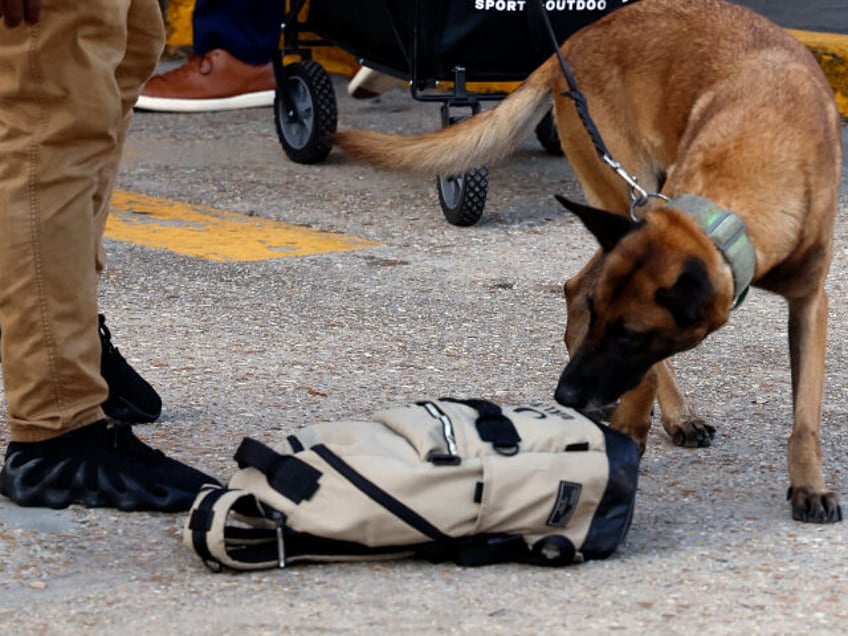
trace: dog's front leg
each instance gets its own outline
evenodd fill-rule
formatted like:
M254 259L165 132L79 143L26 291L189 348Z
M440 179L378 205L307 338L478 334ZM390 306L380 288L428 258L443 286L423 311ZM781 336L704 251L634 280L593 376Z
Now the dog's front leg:
M788 459L790 483L788 494L792 509L793 519L819 523L840 521L842 517L838 494L827 489L823 478L820 426L824 382L827 320L827 295L821 288L810 297L789 300L789 336L794 412L794 421L788 447Z
M622 395L622 396L612 415L610 422L611 427L627 434L639 444L640 454L644 453L651 424L651 416L654 403L657 395L658 381L657 365L654 365L647 373L639 385Z
M660 407L663 427L676 445L686 447L706 447L710 446L715 435L715 428L700 417L695 414L691 406L682 394L677 384L670 361L666 360L656 364L658 376L657 396Z

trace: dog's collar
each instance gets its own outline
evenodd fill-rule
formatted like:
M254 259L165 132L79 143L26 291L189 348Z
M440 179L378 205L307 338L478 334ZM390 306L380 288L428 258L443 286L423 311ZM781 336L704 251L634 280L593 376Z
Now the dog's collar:
M719 206L708 199L700 196L687 194L679 196L669 201L667 205L688 214L704 231L713 241L732 270L734 286L734 302L730 308L734 309L742 303L746 296L755 272L756 262L755 250L747 234L744 221L736 214Z

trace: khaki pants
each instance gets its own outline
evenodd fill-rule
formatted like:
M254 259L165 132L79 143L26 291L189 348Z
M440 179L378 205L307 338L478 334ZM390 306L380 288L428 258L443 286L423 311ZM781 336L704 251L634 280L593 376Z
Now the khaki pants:
M45 0L40 23L9 29L0 23L0 328L2 332L2 366L12 441L40 441L89 424L104 417L100 406L107 397L107 386L100 373L100 347L97 316L97 276L105 263L101 242L124 141L136 97L155 67L164 45L164 30L157 0Z

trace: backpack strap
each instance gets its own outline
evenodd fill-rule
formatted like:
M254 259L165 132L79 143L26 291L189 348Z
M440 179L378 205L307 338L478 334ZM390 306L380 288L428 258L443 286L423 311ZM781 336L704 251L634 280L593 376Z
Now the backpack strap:
M319 488L320 471L293 455L281 455L264 444L248 437L244 437L234 456L240 468L249 466L258 470L264 474L272 488L296 504L311 498Z
M475 425L481 440L485 442L490 442L497 453L506 456L512 456L519 452L521 438L513 422L503 414L501 407L491 401L480 399L469 399L465 400L447 397L443 397L441 401L463 404L476 410L479 414Z
M407 506L360 473L323 444L317 444L311 449L336 471L364 494L415 529L423 535L435 541L453 541L452 537L444 533L418 513Z
M576 550L573 544L567 537L560 535L550 535L529 546L521 534L478 534L455 539L450 542L433 542L417 547L415 552L416 556L435 563L451 561L458 565L474 567L504 563L520 563L537 566L558 567L573 564L576 560Z
M251 493L241 490L230 490L222 487L209 485L202 489L195 500L183 531L183 543L195 551L211 571L219 571L225 567L236 570L256 570L277 567L284 567L286 558L283 540L284 515L273 510L276 520L269 518L268 512ZM231 515L237 515L242 522L240 526L228 525Z

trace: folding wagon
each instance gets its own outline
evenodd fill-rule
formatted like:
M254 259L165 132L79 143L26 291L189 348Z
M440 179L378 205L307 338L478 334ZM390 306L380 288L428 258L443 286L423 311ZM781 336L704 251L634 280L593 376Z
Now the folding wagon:
M282 54L274 57L277 86L274 110L278 137L289 159L299 163L316 163L324 160L332 150L329 137L337 128L337 105L332 82L323 67L312 59L312 48L334 46L355 56L361 64L408 81L412 97L418 101L441 102L441 124L446 127L480 111L482 101L501 99L554 52L541 9L543 5L559 42L625 3L629 0L418 0L289 0L283 25ZM458 226L470 226L479 221L485 208L488 186L488 168L483 166L463 174L439 176L437 182L439 201L447 221ZM562 153L550 114L536 129L537 138L548 153Z

